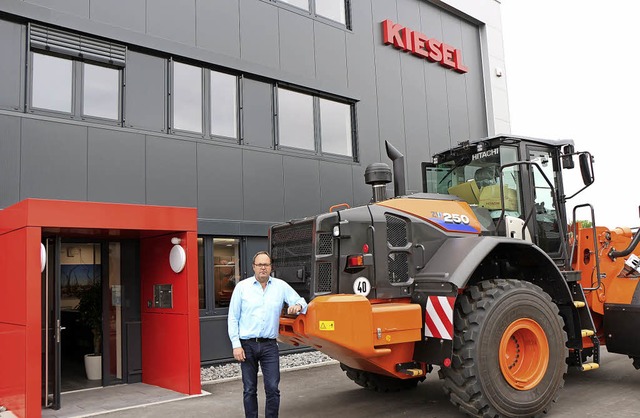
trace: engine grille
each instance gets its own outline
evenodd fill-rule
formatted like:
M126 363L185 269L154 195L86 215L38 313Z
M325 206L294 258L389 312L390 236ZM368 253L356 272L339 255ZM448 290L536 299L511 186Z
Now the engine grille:
M327 233L323 233L318 235L318 255L329 255L333 254L333 236Z
M318 263L318 271L316 287L316 293L326 293L331 292L332 288L332 267L331 263Z
M272 229L271 243L272 261L274 265L274 269L285 267L299 267L304 266L307 272L311 271L311 265L313 254L312 244L313 232L313 223L309 222Z
M388 278L390 283L402 283L409 281L408 255L406 252L396 251L390 248L388 258ZM386 214L387 228L387 239L389 247L404 247L408 244L407 221L404 219L390 214Z
M391 247L401 247L406 246L408 242L407 235L407 222L403 219L392 215L386 214L387 228L387 238L388 242Z

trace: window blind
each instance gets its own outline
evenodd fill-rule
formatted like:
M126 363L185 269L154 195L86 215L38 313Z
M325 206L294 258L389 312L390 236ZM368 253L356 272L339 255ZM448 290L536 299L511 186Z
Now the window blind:
M30 24L29 28L31 48L36 49L44 50L85 60L89 60L121 67L125 67L126 51L126 46L121 45L78 34L68 32L36 24Z

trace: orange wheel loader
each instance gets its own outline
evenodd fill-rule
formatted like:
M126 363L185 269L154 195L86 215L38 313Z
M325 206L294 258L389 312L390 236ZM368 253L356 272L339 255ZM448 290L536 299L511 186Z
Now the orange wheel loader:
M565 203L594 182L593 157L587 152L575 152L573 140L555 141L512 136L499 136L466 142L434 156L432 162L421 163L423 192L410 194L405 191L404 156L389 143L385 144L394 172L384 163L369 164L363 176L373 191L370 204L352 208L342 207L330 212L273 226L270 231L270 245L275 276L285 280L310 302L306 314L280 319L280 340L286 343L312 347L339 361L348 378L368 389L385 392L413 388L437 365L445 391L462 412L475 417L532 417L546 413L560 393L568 367L586 371L599 367L600 346L606 343L608 351L629 356L640 369L640 304L638 243L640 234L629 228L608 229L596 225L592 205L578 205L568 213ZM582 180L575 193L567 196L563 179L570 169ZM387 198L387 185L393 181L394 198ZM577 212L588 213L588 220L577 221Z

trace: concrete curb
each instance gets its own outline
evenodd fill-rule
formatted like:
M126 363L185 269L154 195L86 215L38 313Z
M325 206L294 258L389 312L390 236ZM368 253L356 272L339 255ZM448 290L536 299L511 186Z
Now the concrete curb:
M340 363L336 360L327 361L305 365L292 367L281 370L281 373L300 370L304 370L329 365L336 364ZM201 385L208 385L222 383L239 380L241 379L241 375L232 377L212 380L205 381L201 381ZM262 372L258 372L258 376L262 376Z

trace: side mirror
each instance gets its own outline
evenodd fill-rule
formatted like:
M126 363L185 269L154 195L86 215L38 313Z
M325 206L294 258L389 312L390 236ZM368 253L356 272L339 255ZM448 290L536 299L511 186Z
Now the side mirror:
M593 168L593 163L591 155L587 152L579 154L579 163L582 177L584 185L587 186L591 185L594 181Z

